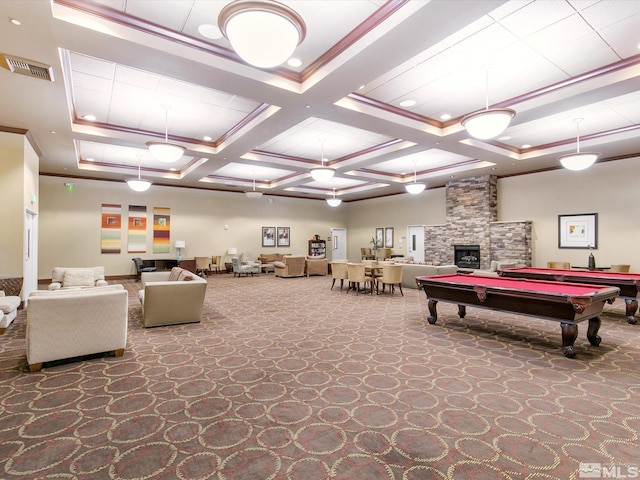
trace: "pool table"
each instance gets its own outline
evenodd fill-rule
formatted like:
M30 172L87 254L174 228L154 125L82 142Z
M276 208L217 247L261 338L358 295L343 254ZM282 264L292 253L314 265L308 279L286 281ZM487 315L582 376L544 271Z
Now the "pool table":
M598 332L601 322L599 317L606 302L613 303L619 292L618 287L522 279L454 274L444 275L416 277L416 283L427 295L429 312L428 323L435 324L437 320L437 301L444 301L458 304L458 316L463 319L466 314L466 306L471 306L532 316L560 322L563 354L571 359L576 355L574 344L578 334L578 323L588 319L587 338L592 345L599 345L601 341Z
M574 283L579 283L610 286L619 288L620 292L619 296L626 302L626 315L628 323L633 324L637 323L635 316L638 306L637 296L640 289L640 274L636 273L608 272L603 271L550 269L542 268L525 267L521 268L511 268L499 271L499 274L504 277L559 281Z

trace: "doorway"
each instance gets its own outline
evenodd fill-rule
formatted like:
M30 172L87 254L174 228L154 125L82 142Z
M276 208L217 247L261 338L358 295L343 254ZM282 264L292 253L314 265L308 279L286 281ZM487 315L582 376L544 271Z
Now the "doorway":
M27 210L25 216L24 247L23 285L22 288L22 297L26 306L29 294L37 289L37 283L38 279L37 270L37 218L34 212Z
M347 260L347 248L346 244L347 240L347 234L346 229L342 228L331 228L331 260Z
M407 228L407 256L412 257L415 262L424 262L424 225L409 225Z

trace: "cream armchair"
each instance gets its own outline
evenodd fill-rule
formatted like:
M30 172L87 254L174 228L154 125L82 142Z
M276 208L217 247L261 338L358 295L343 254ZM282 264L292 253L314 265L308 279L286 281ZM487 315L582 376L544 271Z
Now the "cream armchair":
M328 260L323 256L321 257L307 256L305 263L306 276L308 277L311 275L321 275L325 276L328 275Z
M142 309L145 327L150 327L197 322L201 321L207 284L206 280L179 267L174 267L171 271L155 272L144 272L141 276L141 289L138 294Z
M16 317L18 309L21 303L20 297L16 296L6 296L4 291L0 289L0 334L4 334L7 328Z
M31 372L40 370L45 362L77 358L82 356L113 351L116 356L122 356L127 342L128 312L128 293L121 284L101 287L82 289L64 289L55 291L39 290L32 292L29 296L27 304L26 345L27 361Z
M107 286L108 284L105 279L104 266L98 266L96 267L83 268L59 267L54 267L52 274L52 282L48 287L49 290L53 290L73 288L76 289L81 288Z
M273 262L275 274L278 277L300 277L305 275L305 256L284 256L282 261Z

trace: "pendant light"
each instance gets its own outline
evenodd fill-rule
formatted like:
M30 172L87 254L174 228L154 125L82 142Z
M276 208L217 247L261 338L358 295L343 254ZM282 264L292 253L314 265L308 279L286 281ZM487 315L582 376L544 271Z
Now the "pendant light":
M324 165L324 160L325 160L323 151L324 141L321 140L321 166L310 169L309 171L313 179L319 182L325 182L329 181L333 177L335 173L335 169L327 166L326 168Z
M573 120L576 124L577 134L577 149L576 153L569 154L558 157L563 167L569 170L578 171L586 169L595 163L599 155L599 153L580 152L580 134L579 125L583 118L577 118Z
M485 109L465 115L461 120L461 124L472 137L482 140L494 138L502 133L508 127L511 120L516 114L515 110L507 108L496 108L490 109L488 95L489 88L488 83L488 67L485 70Z
M413 183L405 184L405 189L408 193L413 194L418 194L422 192L426 187L426 185L422 183L417 183L417 162L414 161L414 181Z
M244 192L246 196L250 199L258 199L262 197L263 193L264 192L258 191L256 189L255 170L253 173L253 190L249 190Z
M168 143L168 111L171 107L168 105L161 105L165 110L165 142L147 142L146 145L153 157L164 163L172 163L178 160L185 152L185 148L179 145Z
M137 192L143 192L148 190L152 184L152 182L147 180L140 179L140 171L141 167L140 165L141 161L139 155L138 160L139 160L138 165L138 174L137 178L131 178L126 180L127 185L133 190Z
M270 0L236 0L223 7L218 18L218 25L220 30L229 41L235 52L246 62L259 68L271 68L281 64L291 57L295 49L303 40L306 34L306 26L302 18L291 8L279 2Z
M331 198L326 199L327 203L332 207L336 207L339 206L342 202L342 200L337 198L336 197L336 190L334 186L333 191L333 197Z

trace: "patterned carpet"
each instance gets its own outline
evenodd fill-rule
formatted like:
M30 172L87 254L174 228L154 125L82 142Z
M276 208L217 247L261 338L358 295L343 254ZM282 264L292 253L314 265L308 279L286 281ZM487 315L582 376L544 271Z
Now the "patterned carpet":
M586 340L586 324L580 324L576 359L563 357L559 323L469 308L464 322L457 317L457 307L440 302L438 324L428 325L425 293L405 288L405 296L348 294L330 289L331 277L275 278L272 274L246 278L220 275L209 276L204 318L199 324L143 329L136 282L124 282L130 294L129 338L124 357L102 357L44 368L39 373L27 373L24 341L26 313L22 311L0 341L0 479L307 479L579 479L580 462L613 466L623 472L640 460L640 326L626 323L622 300L606 306L600 333L602 344L595 348Z

